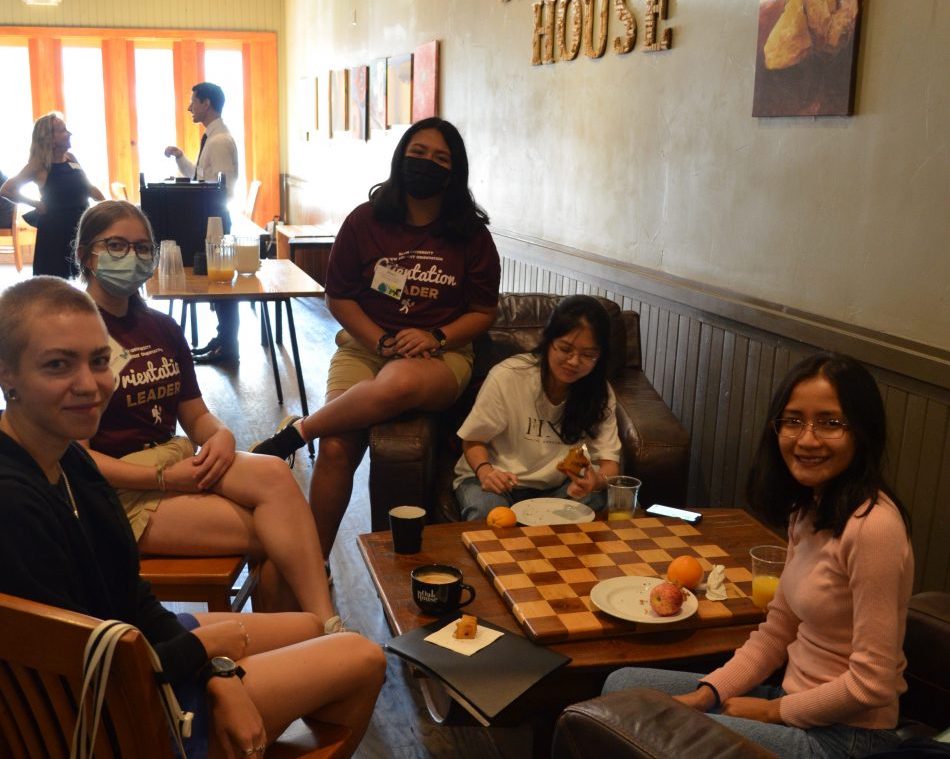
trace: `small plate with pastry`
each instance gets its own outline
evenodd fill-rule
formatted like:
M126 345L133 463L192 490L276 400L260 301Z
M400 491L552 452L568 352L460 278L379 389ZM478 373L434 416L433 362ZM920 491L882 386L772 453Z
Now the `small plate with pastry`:
M591 522L595 519L595 512L584 504L575 501L559 498L544 497L524 500L513 505L512 509L521 525L530 526L567 524Z

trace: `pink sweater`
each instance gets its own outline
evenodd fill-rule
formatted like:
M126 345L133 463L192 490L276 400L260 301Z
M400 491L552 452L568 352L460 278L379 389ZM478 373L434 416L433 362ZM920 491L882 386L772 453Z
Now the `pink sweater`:
M794 520L789 528L788 560L766 619L727 663L703 679L717 688L722 700L742 694L759 684L788 659L779 714L785 724L804 728L838 723L870 729L891 729L898 723L898 696L907 689L902 675L906 662L902 651L907 609L913 582L913 552L897 507L882 493L874 509L864 518L851 517L839 539L833 538L829 529L814 533L811 517ZM854 513L863 514L864 505Z

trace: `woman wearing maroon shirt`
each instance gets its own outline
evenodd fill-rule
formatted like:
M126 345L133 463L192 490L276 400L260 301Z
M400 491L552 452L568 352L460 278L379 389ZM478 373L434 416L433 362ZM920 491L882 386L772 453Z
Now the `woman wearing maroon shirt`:
M371 189L369 202L357 207L344 222L331 252L326 289L328 307L344 329L337 336L338 349L330 364L325 406L306 418L289 418L276 435L252 448L254 452L288 458L309 440L319 439L319 453L311 482L310 499L322 544L329 552L350 498L353 474L365 451L368 427L410 410L432 411L447 408L466 387L471 373L473 340L494 322L500 275L499 258L487 226L488 216L475 203L468 186L468 160L461 136L453 125L436 117L412 125L394 151L389 179Z
M167 316L146 306L137 293L156 265L155 244L149 222L138 207L123 201L106 201L86 211L80 221L76 241L76 254L89 294L97 304L109 334L115 390L95 434L88 442L90 454L105 478L116 489L141 552L162 555L250 555L261 562L259 610L278 611L301 609L318 616L328 633L339 630L342 623L335 612L323 568L324 558L307 502L289 470L272 459L235 451L235 437L209 409L201 396L189 348L177 324ZM186 435L176 435L179 424Z

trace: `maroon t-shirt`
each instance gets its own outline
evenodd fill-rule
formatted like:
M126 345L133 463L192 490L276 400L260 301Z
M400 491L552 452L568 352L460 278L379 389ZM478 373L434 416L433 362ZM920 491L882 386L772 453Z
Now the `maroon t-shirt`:
M364 203L351 212L341 227L330 254L326 291L330 297L356 301L370 318L383 329L395 332L408 327L431 328L445 326L476 306L490 308L497 304L500 275L499 257L490 233L484 226L469 241L451 241L435 235L437 224L415 227L403 223L395 224L381 223L374 218L371 203ZM372 289L375 267L381 262L409 273L400 300Z
M176 432L179 401L201 397L190 350L180 328L173 319L146 306L136 298L131 298L126 316L120 318L100 310L108 331L112 350L111 365L114 374L115 392L101 420L97 434L91 440L91 448L114 457L120 457L153 444L167 442Z

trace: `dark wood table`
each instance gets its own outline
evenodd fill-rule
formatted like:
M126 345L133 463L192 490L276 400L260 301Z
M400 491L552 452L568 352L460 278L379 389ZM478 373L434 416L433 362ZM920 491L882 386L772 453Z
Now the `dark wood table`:
M746 640L756 624L746 623L689 630L662 630L606 639L552 644L550 648L572 658L567 666L531 690L509 709L520 706L514 713L522 717L538 710L557 713L568 704L599 695L604 680L611 671L624 666L653 666L677 669L699 669L718 665ZM465 581L476 589L476 599L465 611L520 635L524 634L516 619L462 543L462 532L485 528L482 523L461 522L425 526L422 550L413 556L394 553L390 532L377 532L359 535L359 546L381 601L388 623L395 636L431 622L433 618L421 614L411 598L409 574L415 567L432 563L452 564L462 570ZM785 545L784 539L743 510L732 508L699 509L704 515L698 529L734 557L748 557L749 548L763 544ZM450 702L445 690L424 678L420 683L431 715L438 723L447 718Z

